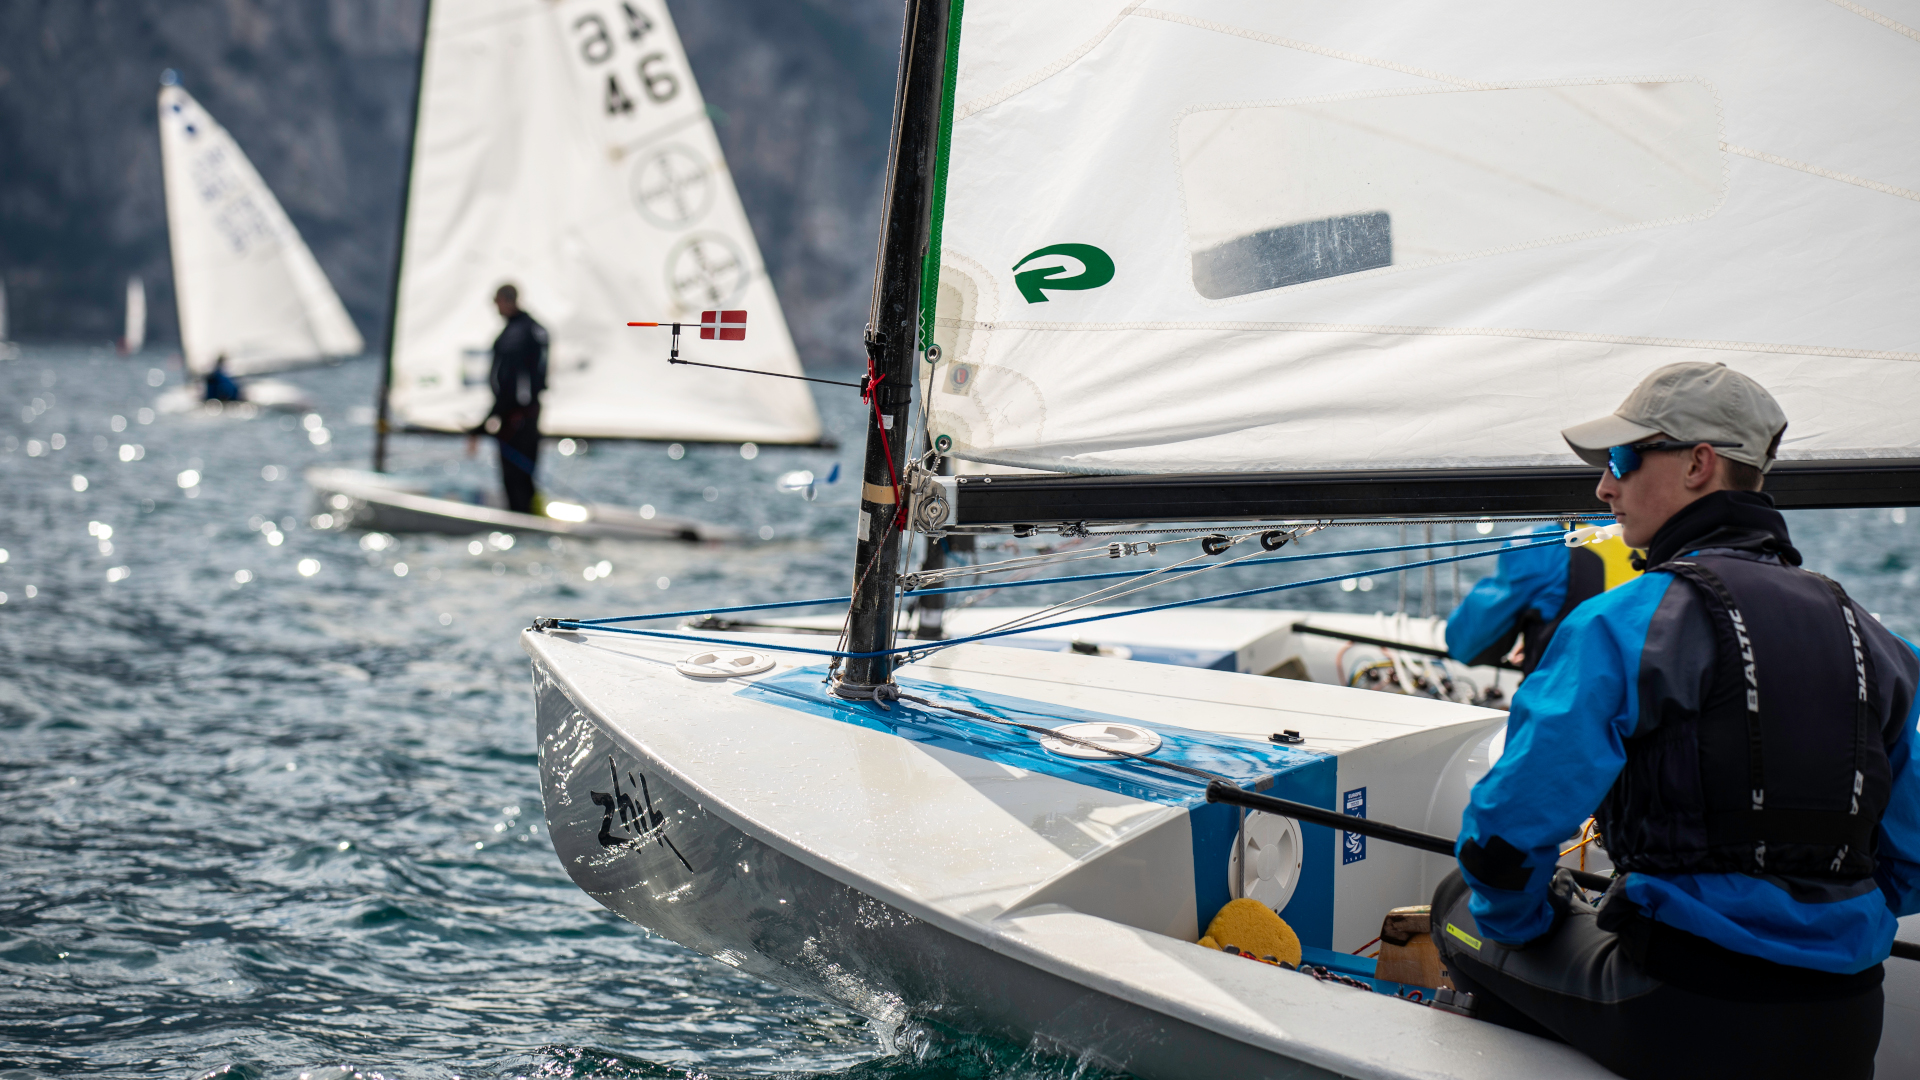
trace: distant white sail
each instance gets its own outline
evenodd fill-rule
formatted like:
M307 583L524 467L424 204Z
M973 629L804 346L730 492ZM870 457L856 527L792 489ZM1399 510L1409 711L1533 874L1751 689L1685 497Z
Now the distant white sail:
M143 279L136 275L128 279L126 294L125 327L120 350L127 355L140 352L144 346L147 318L146 295Z
M1722 361L1769 386L1790 415L1784 458L1920 457L1920 139L1912 138L1918 52L1908 29L1854 4L1632 1L1551 9L1521 2L1317 4L1200 0L1171 4L966 0L958 49L938 254L938 308L922 313L943 353L928 386L932 429L967 459L1051 470L1119 473L1573 464L1557 429L1610 411L1647 371L1680 360Z
M668 331L626 328L628 320L699 321L702 309L747 309L751 317L744 342L683 341L685 359L797 375L801 366L686 58L662 0L476 0L433 5L428 27L397 303L390 402L396 418L406 425L443 430L469 429L487 414L489 348L501 325L490 300L500 283L515 283L523 305L551 334L549 382L540 426L550 434L722 441L811 442L820 438L818 415L803 382L667 365Z
M159 121L175 291L183 353L193 372L210 371L217 357L226 355L230 372L239 375L284 368L329 357L362 353L363 340L315 259L272 194L230 135L179 85L164 85L159 94Z

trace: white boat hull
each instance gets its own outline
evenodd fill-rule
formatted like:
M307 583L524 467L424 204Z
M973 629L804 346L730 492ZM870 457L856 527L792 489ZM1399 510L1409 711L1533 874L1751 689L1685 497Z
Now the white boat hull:
M896 1025L917 1018L1050 1048L1140 1076L1599 1077L1612 1075L1565 1046L1197 947L1198 891L1212 886L1200 855L1199 808L1171 806L980 757L935 738L885 731L872 706L807 702L816 669L780 665L760 678L699 682L674 670L687 645L599 634L529 632L523 640L534 661L543 797L556 850L572 879L599 902L641 925L762 978ZM1306 753L1339 772L1335 787L1371 782L1376 816L1438 831L1455 828L1475 753L1501 719L1490 710L1238 675L974 646L904 670L906 682L970 701L1018 687L1047 710L1095 710L1131 698L1137 717L1176 711L1217 740L1228 729L1276 727L1283 718L1310 730ZM1318 927L1285 904L1303 937L1344 952L1371 938L1387 905L1422 901L1445 861L1377 844L1368 861L1342 864L1330 830L1318 830L1295 894L1365 898L1364 911L1330 912ZM1434 761L1423 781L1406 763Z
M838 1004L893 1026L917 1019L1055 1049L1142 1076L1180 1075L1184 1063L1205 1060L1210 1068L1245 1076L1270 1075L1271 1055L1044 971L942 929L828 875L737 828L674 782L665 764L629 749L576 710L551 682L541 691L540 745L585 756L584 776L543 771L543 792L557 852L580 887L609 909L670 939L800 994ZM621 833L660 836L604 846L599 835L606 808L572 796L581 787L619 791L663 823L652 830L619 829ZM1306 1067L1287 1075L1332 1078L1336 1073ZM643 793L632 786L648 777Z
M581 520L522 513L427 494L426 487L382 474L341 468L309 468L305 477L316 498L315 527L390 532L417 532L465 535L494 531L534 533L587 538L659 539L701 542L738 540L741 535L735 530L690 519L658 515L652 517L606 504L588 504L579 508Z

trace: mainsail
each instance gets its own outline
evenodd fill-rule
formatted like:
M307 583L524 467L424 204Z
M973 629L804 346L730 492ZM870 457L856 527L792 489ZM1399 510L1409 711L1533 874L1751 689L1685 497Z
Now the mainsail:
M1645 372L1678 360L1722 361L1769 386L1789 413L1783 459L1920 459L1920 141L1912 138L1920 32L1854 4L1621 3L1590 7L1305 4L1249 0L1044 5L966 0L949 60L946 137L922 322L942 352L922 373L932 437L946 436L958 458L1069 473L1512 468L1574 464L1556 430L1613 409Z
M183 353L191 370L204 373L224 354L229 372L239 375L286 368L333 356L359 355L364 341L316 261L280 205L231 136L178 84L169 80L159 91L159 121L175 294Z
M432 5L428 23L391 347L390 406L399 425L465 431L486 416L489 345L501 326L489 300L503 282L517 285L523 306L548 328L551 344L541 427L552 435L810 444L821 437L818 416L805 386L791 380L667 365L668 331L628 329L628 320L697 322L703 309L746 309L753 327L744 343L685 343L686 359L798 375L800 362L681 45L662 0L482 0Z

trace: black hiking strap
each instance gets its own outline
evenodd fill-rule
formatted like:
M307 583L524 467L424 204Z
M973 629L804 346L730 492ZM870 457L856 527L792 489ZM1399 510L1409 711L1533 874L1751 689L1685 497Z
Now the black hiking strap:
M1741 613L1722 579L1707 568L1696 563L1674 560L1659 567L1693 582L1718 601L1717 618L1728 623L1734 639L1741 650L1739 665L1747 683L1745 699L1747 719L1751 800L1750 812L1758 813L1764 810L1764 742L1759 705L1759 686L1751 645ZM1764 867L1765 838L1756 838L1756 860Z
M1828 586L1840 607L1848 629L1858 682L1856 704L1853 783L1850 804L1850 814L1858 820L1865 777L1861 765L1870 752L1871 739L1879 738L1886 753L1890 756L1893 748L1879 731L1875 719L1878 712L1874 698L1875 679L1871 652L1865 647L1851 601L1839 583L1815 572L1816 577ZM1858 850L1869 853L1874 850L1875 830L1870 827ZM1847 851L1844 847L1836 858L1836 866L1845 857Z

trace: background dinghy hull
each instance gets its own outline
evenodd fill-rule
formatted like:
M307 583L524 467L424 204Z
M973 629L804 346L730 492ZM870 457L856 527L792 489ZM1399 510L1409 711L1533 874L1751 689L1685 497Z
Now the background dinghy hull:
M533 533L588 538L720 542L741 540L740 532L728 527L663 515L650 518L623 508L598 503L584 506L585 520L573 521L430 496L423 485L411 484L384 474L337 468L309 468L305 477L315 496L315 512L330 514L333 528L398 533L432 533L461 536L497 531Z

